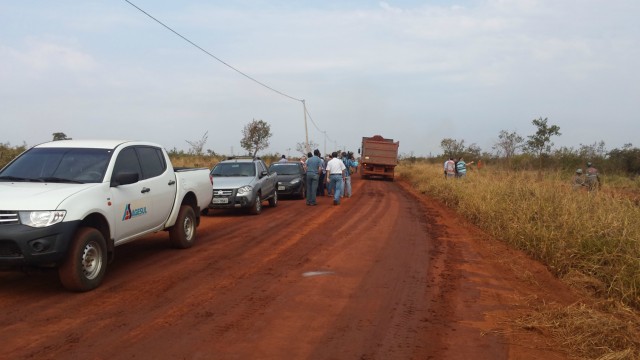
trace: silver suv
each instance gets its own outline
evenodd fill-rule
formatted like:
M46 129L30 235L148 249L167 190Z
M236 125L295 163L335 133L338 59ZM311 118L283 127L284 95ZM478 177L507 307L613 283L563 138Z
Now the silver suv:
M213 168L210 173L213 180L213 197L209 208L214 209L245 208L252 214L260 214L262 210L262 202L268 200L270 207L276 207L278 201L276 189L277 183L277 175L272 172L270 173L265 163L261 159L243 158L234 158L222 161Z

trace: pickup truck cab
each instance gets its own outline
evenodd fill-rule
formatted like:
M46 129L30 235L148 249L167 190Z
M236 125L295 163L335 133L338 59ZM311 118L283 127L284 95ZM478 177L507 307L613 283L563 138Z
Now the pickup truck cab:
M168 230L171 244L178 248L190 248L194 243L201 210L209 205L212 195L208 169L190 169L174 170L165 150L158 145L146 142L96 140L98 141L62 140L38 145L24 152L0 171L0 268L57 267L60 280L65 288L75 291L88 291L99 286L105 275L108 261L113 260L116 246L135 240L147 234L163 230Z
M209 208L216 209L242 208L246 209L252 214L260 214L262 210L262 202L268 199L270 207L276 207L278 202L277 185L277 178L275 173L269 171L265 163L261 159L243 158L232 158L219 162L211 171L211 176L213 180L213 197Z

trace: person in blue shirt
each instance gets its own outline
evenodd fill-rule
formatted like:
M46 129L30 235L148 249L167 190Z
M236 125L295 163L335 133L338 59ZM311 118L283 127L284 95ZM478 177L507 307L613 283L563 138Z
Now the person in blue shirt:
M319 150L315 149L313 156L309 156L309 157L306 161L306 175L307 195L306 204L312 206L317 205L316 200L316 195L318 184L319 179L319 175L322 170L323 160L318 156L320 155Z
M346 168L345 173L344 191L343 196L350 198L352 194L351 177L351 168L355 167L353 159L353 154L342 152L342 160Z

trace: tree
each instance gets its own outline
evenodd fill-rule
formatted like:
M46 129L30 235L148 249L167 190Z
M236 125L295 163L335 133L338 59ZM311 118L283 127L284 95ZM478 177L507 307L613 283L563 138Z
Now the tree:
M296 144L296 151L300 152L303 155L307 155L307 148L305 142L301 142ZM314 149L318 148L319 145L316 143L310 140L309 143L309 147L310 149Z
M450 138L446 138L441 141L441 148L443 149L445 157L451 158L460 156L465 150L464 144L464 140L460 140L458 141Z
M72 140L72 139L67 137L65 133L61 132L56 132L52 134L53 136L53 141L66 140Z
M524 140L524 138L516 133L515 131L510 133L505 130L501 130L498 137L498 141L494 144L493 149L497 151L498 156L504 155L505 159L507 159L507 163L511 166L511 159L516 153L518 149L522 148Z
M556 125L547 125L548 118L543 119L541 118L532 120L532 124L537 127L536 134L528 136L527 147L531 152L538 156L540 169L542 169L542 165L543 155L550 152L552 146L551 137L554 136L560 136L560 127Z
M204 155L204 146L208 139L208 131L206 131L200 140L193 141L185 140L191 147L189 151L189 154L200 156Z
M253 121L246 125L242 131L243 137L241 141L241 147L251 153L254 159L258 151L265 149L269 146L269 139L272 135L270 129L270 125L262 120L253 119Z

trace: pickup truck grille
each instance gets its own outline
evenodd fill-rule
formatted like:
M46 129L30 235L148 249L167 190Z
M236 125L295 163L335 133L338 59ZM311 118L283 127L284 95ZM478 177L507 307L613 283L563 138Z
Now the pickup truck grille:
M0 225L19 224L19 220L18 213L14 211L4 211L0 210Z

